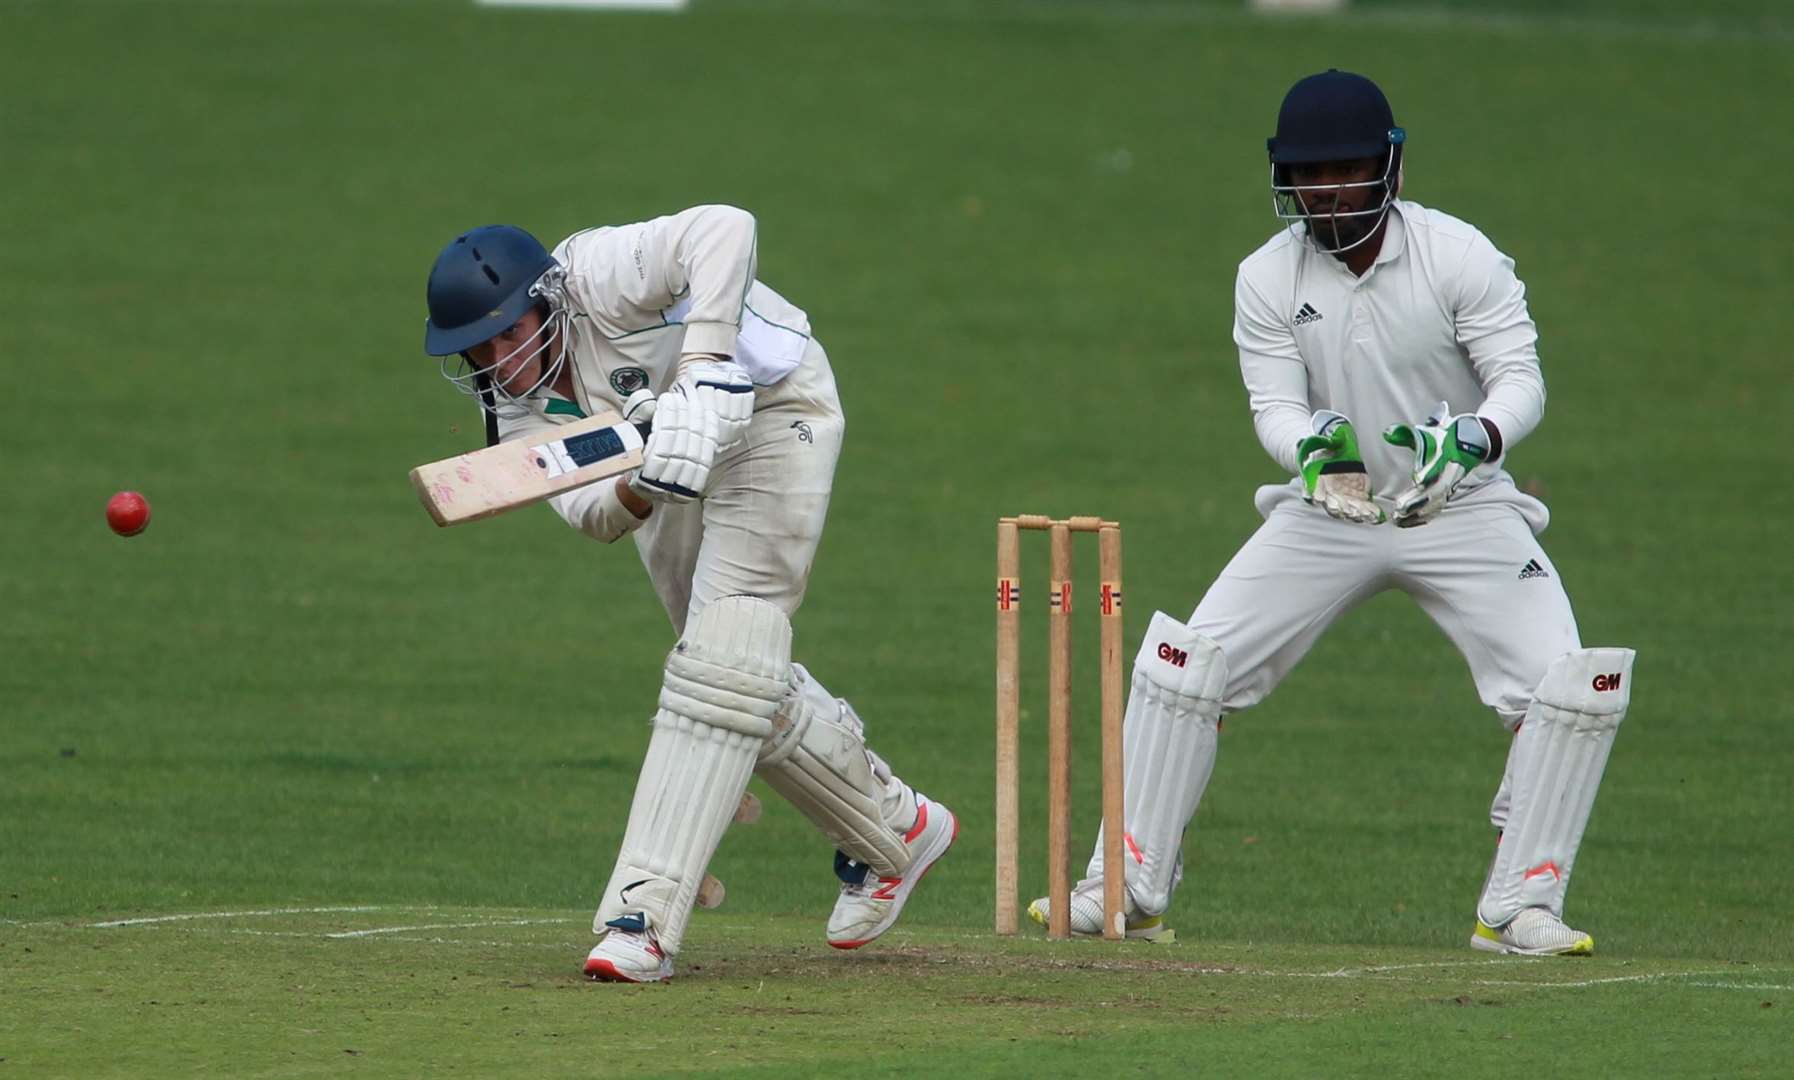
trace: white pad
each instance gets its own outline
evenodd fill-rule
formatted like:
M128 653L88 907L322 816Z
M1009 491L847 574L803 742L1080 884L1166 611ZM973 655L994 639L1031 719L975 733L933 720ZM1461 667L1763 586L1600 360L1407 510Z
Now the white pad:
M915 822L915 795L864 743L863 723L846 701L832 697L801 665L793 664L793 687L773 718L774 733L765 745L757 769L760 776L817 826L840 850L881 876L902 876L912 857L899 826Z
M709 861L738 807L763 741L773 731L771 719L790 686L790 626L782 610L764 600L731 595L711 603L690 620L683 637L668 658L651 740L638 781L620 853L594 919L594 932L604 933L610 921L642 915L668 954L676 953Z
M1227 678L1226 659L1215 643L1164 612L1155 612L1135 662L1124 724L1124 789L1125 853L1128 892L1141 914L1159 915L1167 908L1180 872L1183 833L1196 810L1212 772L1218 748L1218 728ZM1101 878L1103 837L1100 830L1085 880Z
M1503 789L1507 796L1505 827L1477 913L1485 925L1500 928L1526 907L1544 907L1560 917L1572 868L1618 726L1623 721L1629 702L1634 651L1622 648L1583 649L1560 656L1549 665L1511 747Z

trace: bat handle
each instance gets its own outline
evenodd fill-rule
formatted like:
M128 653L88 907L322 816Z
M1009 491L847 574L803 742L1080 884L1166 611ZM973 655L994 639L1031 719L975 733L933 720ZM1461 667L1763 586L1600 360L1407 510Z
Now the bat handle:
M644 440L652 433L652 425L651 421L645 421L643 422L635 422L633 425Z

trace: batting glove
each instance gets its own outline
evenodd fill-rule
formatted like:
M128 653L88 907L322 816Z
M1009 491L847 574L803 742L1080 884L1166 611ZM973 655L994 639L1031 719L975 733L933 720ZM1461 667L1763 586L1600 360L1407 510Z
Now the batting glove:
M1298 442L1298 454L1306 502L1320 506L1332 517L1346 521L1379 525L1387 518L1383 509L1371 500L1368 477L1352 425L1342 414L1329 410L1319 410L1312 417L1313 433Z
M651 390L644 387L633 391L622 403L621 412L623 419L639 426L652 424L657 409L657 399Z
M745 435L755 405L754 384L746 370L732 360L718 357L684 363L673 390L683 393L701 407L712 411L717 417L717 447L719 452L728 450Z
M1441 401L1423 423L1415 426L1396 424L1385 430L1383 436L1387 443L1414 451L1415 461L1411 475L1413 484L1395 497L1395 523L1399 528L1425 525L1437 516L1461 482L1478 466L1490 458L1491 446L1489 435L1479 417L1471 413L1451 415L1448 403Z
M630 483L631 488L644 497L657 502L686 503L702 497L717 450L715 415L675 390L656 399L652 429L644 444L642 466Z
M652 391L644 386L631 393L622 404L621 410L623 418L641 428L645 426L650 434L652 422L657 409L657 400ZM641 469L639 465L626 476L625 481L630 489L640 497L654 501L663 501L665 493L643 483L641 479ZM648 436L644 434L644 452L646 448L645 441Z

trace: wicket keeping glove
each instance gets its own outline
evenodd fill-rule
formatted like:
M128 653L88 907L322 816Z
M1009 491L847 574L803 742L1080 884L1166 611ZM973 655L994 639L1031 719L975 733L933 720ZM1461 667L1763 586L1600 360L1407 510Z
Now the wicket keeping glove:
M656 399L653 415L653 428L643 446L643 463L637 475L630 480L631 488L644 497L658 502L687 503L702 497L717 450L716 433L717 422L714 413L699 407L682 393L670 392Z
M755 405L754 385L751 377L742 366L730 359L702 354L691 354L685 358L672 392L683 393L701 407L715 413L717 420L717 452L727 451L744 437Z
M1382 435L1387 443L1413 451L1415 455L1411 486L1395 497L1395 523L1399 528L1425 525L1437 516L1460 483L1491 455L1490 436L1479 417L1472 413L1451 415L1448 403L1441 401L1423 423L1415 426L1400 424L1390 426Z
M1370 497L1368 477L1351 423L1344 415L1330 410L1321 410L1313 413L1312 424L1314 433L1300 440L1297 447L1306 502L1320 506L1335 519L1378 525L1385 520L1386 514Z

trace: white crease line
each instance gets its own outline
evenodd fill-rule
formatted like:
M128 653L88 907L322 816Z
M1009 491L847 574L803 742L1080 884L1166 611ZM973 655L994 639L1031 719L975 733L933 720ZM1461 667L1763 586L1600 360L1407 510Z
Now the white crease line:
M1312 978L1349 978L1412 970L1431 970L1464 967L1486 967L1499 965L1501 960L1485 959L1468 959L1459 961L1420 962L1355 968L1344 968L1321 972L1296 972L1286 973L1293 977Z
M568 952L584 952L589 946L585 944L563 942L559 943L518 941L502 941L446 938L440 937L416 937L394 936L382 940L419 943L502 948L531 949L546 949ZM221 928L213 932L219 933L263 937L318 939L333 936L315 931L291 931L259 930L247 928Z
M1194 965L1169 968L1193 974L1281 978L1362 978L1383 981L1404 981L1378 978L1396 972L1472 967L1522 967L1555 962L1541 958L1491 958L1384 965L1313 972L1284 972ZM438 906L392 907L381 905L303 907L235 911L187 913L99 922L79 927L94 929L153 925L200 920L304 914L355 913L374 911L439 911ZM352 939L425 930L576 923L583 920L572 918L520 919L376 928L328 933L316 931L276 931L221 927L220 932L261 936ZM1473 980L1472 985L1528 989L1576 989L1608 985L1719 976L1726 971L1692 971L1688 972L1658 972L1573 981ZM387 940L490 947L573 949L572 945L531 942L475 941L434 937L394 937ZM1700 981L1686 984L1699 988L1782 991L1794 990L1794 985ZM0 918L0 924L24 927L69 926L59 919L34 922ZM1136 970L1132 965L1097 963L1082 966L1103 970ZM717 927L738 930L751 928L745 923L717 923ZM958 936L975 937L982 935L970 932Z
M583 954L589 950L589 945L577 943L520 942L490 941L436 937L395 937L388 940L418 943L484 947L546 949L574 954Z
M1380 972L1472 966L1495 967L1545 964L1543 958L1513 958L1404 964L1353 970L1344 969L1324 972L1283 972L1212 967L1191 967L1174 969L1187 974L1273 978L1364 978L1368 981L1399 983L1413 980L1378 978ZM1514 989L1578 989L1605 985L1687 979L1725 974L1713 971L1659 972L1562 982L1489 979L1474 979L1470 985ZM339 932L259 930L248 928L220 928L212 932L269 937L348 939L375 933L394 934L412 930L492 926L582 923L583 918L525 920L432 926L381 928L373 931ZM586 948L585 944L562 942L501 941L434 937L393 937L385 940L427 944L578 952ZM1794 985L1708 981L1687 982L1692 987L1734 990L1769 991L1794 991ZM1109 964L1107 970L1130 971L1139 969Z
M1517 980L1476 980L1473 985L1554 989L1561 988L1576 989L1623 983L1636 983L1713 977L1727 973L1723 971L1688 971L1684 972L1657 972L1583 980L1530 982ZM1791 989L1785 986L1748 984L1712 981L1688 983L1693 986L1728 989Z
M1656 972L1633 975L1582 980L1529 982L1520 980L1484 979L1473 980L1472 985L1485 986L1548 988L1586 988L1612 984L1649 982L1666 979L1697 975L1709 975L1714 973L1706 972L1677 973L1673 972Z
M84 928L112 928L192 920L268 916L276 915L362 912L382 910L380 906L370 905L268 909L249 911L191 913L108 921L89 924Z
M1315 972L1283 972L1270 970L1192 966L1167 969L1187 974L1282 979L1342 979L1415 984L1417 979L1388 976L1389 972L1469 967L1494 968L1523 965L1529 967L1547 963L1544 958L1510 958L1404 964L1362 969L1339 969ZM1605 985L1710 978L1728 973L1723 971L1654 972L1580 980L1537 980L1470 978L1470 986L1522 989L1583 989ZM1794 988L1771 984L1748 984L1706 981L1686 984L1705 988L1778 990ZM1109 971L1143 970L1115 964L1091 965Z
M329 939L348 939L426 930L477 928L499 926L519 926L539 924L563 924L575 921L571 919L519 919L494 921L486 920L474 922L418 925L374 928L322 934Z

